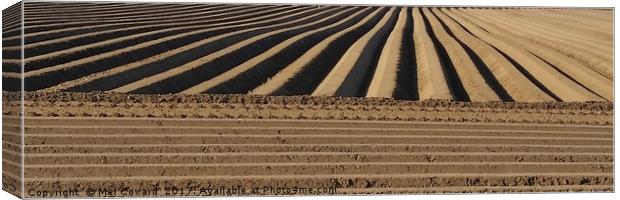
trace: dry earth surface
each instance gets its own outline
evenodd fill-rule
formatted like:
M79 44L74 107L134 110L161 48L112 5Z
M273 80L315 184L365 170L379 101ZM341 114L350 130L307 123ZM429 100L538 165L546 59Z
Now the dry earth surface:
M117 190L130 189L151 191L158 187L159 196L236 195L298 195L407 193L613 191L613 104L609 102L536 103L425 101L400 101L382 98L228 95L156 95L105 93L25 93L24 182L26 189L53 190L59 186L78 189L84 197L89 188ZM18 110L5 109L3 120L3 178L19 179L20 152L16 152L21 142ZM209 189L224 189L244 188L244 192L216 193ZM167 194L172 186L183 188L183 193ZM14 93L4 93L5 100L19 97ZM5 108L17 108L19 102L3 104ZM156 195L148 192L135 194L139 196ZM130 196L120 192L110 196ZM260 188L256 193L252 188Z
M77 196L109 197L114 196L299 195L419 193L613 191L613 9L551 8L397 7L212 4L76 3L28 2L3 9L2 64L3 98L3 189L17 196L42 197L44 191L53 197L62 197L62 191L78 190ZM19 92L23 79L23 103Z
M18 90L23 77L25 91L67 91L72 92L111 91L124 93L247 94L382 97L411 100L439 99L465 101L515 101L519 102L564 101L613 101L612 79L613 41L612 13L611 9L501 8L375 7L287 5L168 4L100 4L44 3L25 3L24 12L24 45L21 49L22 27L17 14L7 11L3 31L3 78L5 91ZM24 67L21 75L20 61L22 49L24 53Z

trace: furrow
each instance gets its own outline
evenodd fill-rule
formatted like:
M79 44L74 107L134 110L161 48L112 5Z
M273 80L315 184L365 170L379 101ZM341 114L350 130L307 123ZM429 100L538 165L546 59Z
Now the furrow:
M314 20L320 24L311 23L306 25L312 25L297 29L289 30L269 37L237 49L230 53L216 59L211 60L192 69L184 72L178 75L161 81L151 87L143 88L134 92L139 93L151 93L149 92L165 93L169 92L174 93L183 92L191 88L201 87L201 85L210 80L234 69L238 66L253 59L260 59L261 54L263 55L278 46L288 45L288 43L298 36L324 28L335 23L340 24L340 20L349 16L354 13L354 10L349 10L344 13L338 14L338 17L324 18L320 20Z
M301 7L293 8L282 7L284 8L262 9L259 10L249 9L257 13L237 15L226 17L214 17L214 15L203 16L203 18L198 21L193 22L189 21L167 25L161 22L153 23L143 26L135 26L127 25L116 27L119 29L107 29L90 33L54 39L33 43L29 43L24 46L27 57L25 61L28 65L25 71L30 71L68 62L93 55L93 52L100 52L111 51L108 46L113 46L119 48L125 47L129 44L136 43L145 42L176 34L204 29L220 27L227 25L231 26L240 25L247 22L257 22L267 16L276 16L279 14L286 14L292 10L296 10L300 11ZM69 44L65 47L55 47L56 45ZM97 39L89 40L92 36L97 36ZM121 31L119 35L118 31Z
M288 163L293 162L302 163L329 162L333 163L344 162L432 162L436 163L445 162L487 162L491 160L495 162L553 162L566 163L589 162L605 162L612 163L613 153L570 153L475 153L471 152L461 153L448 153L444 152L434 153L428 152L424 153L376 152L353 153L333 152L264 152L258 153L254 152L246 153L241 153L125 153L91 154L73 153L61 154L57 153L45 154L29 154L24 157L26 165L65 164L167 164L182 163L187 164L216 163L228 164L235 163ZM14 157L4 151L3 156L9 158Z
M563 31L558 31L551 29L546 26L541 25L534 23L522 20L519 18L509 18L505 17L500 13L493 13L496 18L494 19L503 19L507 21L511 21L513 25L529 30L527 35L522 35L526 37L529 36L535 36L549 39L554 41L563 42L567 46L572 46L572 48L580 48L584 51L599 57L607 61L612 61L613 57L612 53L614 48L606 43L596 43L591 41L590 42L588 38L584 38L581 34L577 36L568 35ZM545 34L549 32L554 32L553 38L547 34ZM478 16L485 16L481 12Z
M367 77L373 67L371 65L377 62L374 59L378 58L374 54L380 53L377 50L385 41L391 26L390 25L395 21L391 15L385 15L375 26L352 45L346 51L326 77L317 87L312 94L314 96L358 96L365 89L363 85L363 77ZM401 13L406 11L406 9L401 9Z
M613 173L613 164L609 163L490 163L411 163L407 162L391 163L331 163L327 163L287 163L269 164L242 163L233 165L227 164L157 165L139 165L134 164L110 165L26 165L26 178L46 178L61 177L65 178L76 177L104 177L155 176L160 175L168 177L189 176L220 176L234 174L238 176L285 175L314 175L337 174L408 174L471 173L498 174L509 173L553 173L559 171L563 173Z
M71 11L84 10L89 8L94 10L103 9L116 9L119 7L128 6L116 3L99 3L95 4L91 3L80 3L74 2L72 3L59 5L58 3L46 2L24 2L24 10L31 12L35 12L39 11L44 12L55 11L59 11L58 7L62 7L64 11L70 12Z
M2 133L3 142L4 141L16 144L21 143L21 140L22 138L20 134L10 133L12 132L3 130Z
M205 139L219 136L223 139L230 138L244 138L248 139L255 138L259 139L272 138L280 139L295 138L299 139L305 136L309 139L318 138L322 139L329 138L341 138L366 139L379 138L384 139L401 138L405 139L418 138L446 138L450 137L455 138L480 138L484 137L488 139L512 139L553 140L562 141L566 140L573 141L600 141L604 143L613 139L613 137L609 137L593 135L589 135L589 137L580 136L574 137L570 137L570 135L559 136L555 135L529 136L501 134L458 134L452 133L447 134L427 132L420 134L389 134L391 135L377 134L377 132L357 134L333 134L317 133L313 131L307 131L308 135L301 135L297 132L292 133L280 130L271 132L246 132L240 131L222 132L224 131L189 133L172 131L164 134L158 133L147 133L132 135L117 135L113 134L107 135L93 135L82 132L72 134L56 133L48 133L42 134L30 133L26 133L24 137L31 138L44 139L54 137L61 139L74 139L85 138L90 139L99 138L120 139L118 138L153 139L160 137L164 137L168 139L203 138ZM22 136L18 133L5 131L4 136L18 138Z
M3 16L2 29L3 32L6 32L21 27L21 14L18 14L14 16Z
M275 135L298 134L296 135L317 134L342 135L365 135L386 134L391 136L396 135L482 135L495 136L552 137L573 137L596 138L613 138L612 132L601 133L597 132L571 131L529 131L507 130L494 130L490 129L480 130L456 129L434 128L429 129L423 128L416 128L412 129L406 128L343 128L329 127L325 128L313 127L266 127L254 126L232 127L219 127L215 126L203 127L154 127L142 126L120 127L83 126L73 127L64 126L62 127L36 127L28 126L23 129L28 135L37 134L45 135L48 134L55 134L78 135L86 133L100 135L116 135L129 133L134 134L207 134L238 134ZM19 134L20 127L12 127L4 126L3 129L7 134L14 133Z
M141 76L156 73L152 71L144 71L146 65L154 67L161 66L165 63L167 65L171 63L173 58L177 57L181 54L190 54L190 50L204 45L205 41L212 41L212 39L199 40L202 36L184 42L189 44L185 46L179 45L177 49L167 49L162 53L136 61L125 64L99 72L89 74L80 79L70 80L42 90L51 91L58 91L63 90L76 91L109 90L127 83L132 79L122 79L118 80L118 77L126 77L128 73L134 74L134 80L137 73ZM240 23L243 21L258 23L263 23L259 20L263 18L267 19L279 16L284 16L288 13L296 12L303 13L311 12L315 13L319 11L293 9L282 13L267 15L255 18L250 18L235 22L225 22L210 27L214 28L200 29L198 28L189 35L185 34L168 36L169 40L173 40L176 38L183 38L198 34L203 34L211 32L224 34L228 31L243 30L242 26L247 26L248 24ZM109 85L112 80L116 81L116 85ZM193 54L189 57L196 58L198 54ZM249 24L253 27L261 27ZM122 76L118 74L126 74ZM190 42L195 41L194 44ZM178 60L178 62L183 60Z
M300 34L288 39L283 42L229 70L207 81L200 83L181 92L185 94L210 93L246 93L255 88L262 83L275 74L288 63L290 63L303 54L303 50L311 48L315 44L335 32L343 29L361 20L362 14L367 15L372 11L370 7L366 9L348 17L334 24Z
M295 20L279 25L273 25L274 29L270 29L270 32L263 33L249 38L231 45L223 49L202 57L178 67L147 77L115 89L113 91L125 93L175 93L180 91L170 91L165 88L184 87L178 85L178 80L190 81L182 78L181 79L174 77L187 73L196 73L193 70L222 57L226 55L234 53L238 50L247 46L250 46L259 41L289 31L311 26L329 19L327 16L315 21L314 19L312 23L304 23L301 25L281 27L288 23L292 24L303 19ZM254 29L247 29L239 32L240 33L251 31ZM267 28L271 28L272 27L266 26L267 27L255 28L255 30ZM238 34L235 31L229 35ZM252 48L253 52L257 50L257 48ZM222 35L224 38L226 35ZM212 68L217 66L211 66Z
M138 3L132 4L122 3L76 3L74 2L69 4L63 3L54 3L47 5L42 5L41 2L29 2L24 4L24 10L30 13L35 13L42 12L40 13L59 12L80 12L78 11L86 12L116 10L131 7L129 8L151 7L154 5L160 5L158 4L152 4Z
M106 23L106 19L101 19L97 22L93 21L89 22L81 21L83 22L77 21L69 21L67 20L56 23L47 24L37 23L33 23L30 19L26 19L24 24L26 28L25 33L29 36L34 33L35 36L39 36L42 34L37 34L33 32L42 31L46 32L51 29L55 29L73 27L83 27L88 25ZM20 35L22 31L16 30L10 30L5 32L6 35L3 39L3 42L8 42L4 40L5 39L14 39ZM45 16L53 15L57 15L59 14L46 14ZM29 40L33 40L33 38L28 38ZM151 5L146 7L152 7ZM149 9L154 9L153 7ZM80 32L75 33L79 34ZM124 20L127 21L129 20Z
M352 44L369 31L373 27L377 25L382 18L380 16L384 16L389 15L390 19L395 19L399 9L394 7L395 10L387 13L382 11L379 16L374 17L365 24L350 31L328 44L326 48L322 51L304 67L294 75L283 85L273 92L273 95L310 95L326 77L346 51ZM377 59L376 55L371 65L373 69Z
M173 5L152 6L141 8L118 9L110 12L101 12L103 11L93 12L89 15L84 15L84 13L47 13L36 15L38 14L27 13L25 17L29 23L28 25L38 25L62 22L63 20L67 21L78 21L101 20L108 21L106 20L129 19L138 19L144 17L159 16L163 13L168 12L177 14L182 13L187 13L205 8L211 8L215 6L211 5L203 5L199 4L193 5L179 5L171 4Z
M612 52L608 51L598 51L598 53L591 51L596 51L600 48L597 47L587 48L582 45L577 45L573 42L567 42L554 36L550 36L545 32L537 32L536 29L526 29L529 30L527 33L521 33L519 30L525 27L521 27L520 29L516 29L516 32L520 33L521 37L524 37L530 40L540 44L548 46L557 50L571 57L575 57L585 64L589 65L600 73L604 75L609 78L613 77L612 68L612 60L603 57L610 56ZM513 23L513 25L518 25L520 24Z
M394 99L412 100L411 101L419 100L417 73L417 65L414 40L412 36L414 31L413 30L414 27L413 22L412 8L408 8L405 25L401 39L402 43L400 47L400 52L398 64L398 68L396 76L396 87L394 93Z
M407 10L402 8L400 14L399 12L398 20L394 28L390 33L383 47L375 70L366 93L366 97L384 97L388 98L393 97L396 89L398 65L401 52L400 53L403 36L406 24Z
M146 32L155 33L164 32L170 34L174 33L174 30L184 29L187 30L224 25L220 22L229 22L228 24L238 23L242 20L254 17L258 17L274 13L288 8L284 7L277 9L265 9L258 11L221 18L214 18L208 15L199 18L185 19L193 21L180 21L171 23L163 22L152 22L136 24L132 25L130 24L123 25L123 24L114 25L114 28L95 31L88 31L88 33L73 35L65 35L63 37L37 42L31 42L23 46L15 46L2 48L5 52L15 54L21 52L22 47L28 57L38 56L68 49L79 46L83 46L107 40L124 37L134 34L141 34ZM142 39L142 36L137 38L131 38L134 40Z
M594 12L598 12L594 10L571 9L569 10L552 10L552 12L558 13L565 16L575 17L575 15L577 19L584 19L582 20L589 19L594 19L591 21L606 21L608 22L613 21L613 15L612 13L603 11L604 13L601 12L597 13L592 13ZM601 15L601 14L605 14L606 15Z
M245 119L241 120L233 119L198 119L162 118L158 119L148 118L107 118L85 117L25 117L25 123L26 127L34 126L59 127L100 126L106 127L113 126L119 127L134 126L171 127L187 126L196 127L212 126L215 127L242 127L246 126L259 127L284 127L333 128L375 128L379 127L388 128L429 129L439 127L445 129L482 130L534 131L577 131L588 132L609 133L613 133L613 126L587 125L575 125L563 124L559 125L545 124L521 124L497 123L493 124L485 123L432 122L402 122L394 121L384 122L380 121L348 120L292 120L270 119ZM12 118L4 116L2 120L9 122Z
M201 46L208 45L214 36L251 28L261 27L267 24L278 24L301 16L305 16L321 11L318 9L304 11L291 15L286 15L282 13L276 14L281 16L258 22L232 26L204 29L182 33L142 43L132 46L76 60L70 62L25 73L26 79L26 90L34 90L41 89L55 85L62 82L72 80L90 74L107 70L123 64L128 64L139 61L143 59L159 60L159 57L152 55L162 52L178 51L192 49ZM225 47L231 41L224 41L216 43L217 46ZM126 56L133 55L119 62L116 56ZM98 66L94 69L92 65Z
M503 56L495 49L485 42L474 36L451 18L447 16L438 8L433 8L432 11L438 18L443 27L448 31L461 46L472 60L484 78L487 84L489 85L502 101L518 101L522 102L539 101L549 101L554 100L531 82L522 74Z
M9 6L10 7L5 8L2 12L3 19L4 21L4 16L12 16L21 15L22 11L22 2L20 2Z
M152 24L170 22L180 22L187 21L187 19L202 17L204 18L204 14L209 14L209 18L226 17L234 16L233 13L246 11L249 9L261 9L266 7L247 6L243 6L239 7L235 7L222 9L215 8L217 9L204 12L199 12L195 13L195 17L186 16L183 18L174 18L166 20L159 19L161 20L154 19L150 21L140 22L130 22L132 21L114 23L114 22L107 24L91 23L90 27L84 22L77 24L62 24L55 26L48 26L30 27L30 29L38 29L42 30L41 32L29 33L24 35L28 44L53 39L76 35L94 32L95 31L108 30L121 27L127 27L145 24ZM7 37L8 35L3 38L3 44L12 45L19 45L15 42L22 38L18 35ZM266 6L271 7L273 6Z
M66 153L79 152L86 154L111 153L159 153L168 152L191 153L212 153L235 152L358 152L362 153L367 152L434 152L511 152L516 153L520 152L543 153L562 152L569 153L613 153L613 147L609 146L574 146L552 145L514 145L480 144L369 144L336 144L332 145L326 144L219 144L159 144L135 146L133 145L122 145L106 144L102 145L84 144L77 145L29 145L25 147L26 154L44 154L57 153L62 154ZM5 142L4 148L17 146Z
M564 31L569 31L575 34L584 34L589 36L600 41L611 42L613 41L613 35L599 28L592 28L579 25L582 23L573 23L579 21L579 19L573 18L570 21L562 18L558 18L553 15L549 12L522 10L524 11L508 11L514 14L523 19L536 20L545 24L554 26ZM590 19L586 19L588 23L594 21Z
M342 37L358 30L361 30L365 27L371 26L372 22L377 22L379 16L385 15L385 13L378 10L374 12L355 24L345 29L331 35L315 45L294 61L285 67L273 76L267 81L251 91L250 94L258 94L287 93L281 89L287 89L292 90L291 86L288 86L289 81L295 80L295 78L299 73L303 74L304 68L308 67L313 64L313 60L321 56L321 53L330 47L331 43L337 41ZM304 86L298 85L293 87L306 87ZM296 91L287 91L291 93Z
M80 12L49 12L37 14L30 13L26 13L25 17L29 20L27 25L34 26L43 25L60 24L61 20L67 20L67 22L73 23L82 21L86 23L89 19L102 20L102 22L112 21L122 19L132 19L133 13L136 13L136 18L150 14L155 14L157 10L159 10L173 13L177 12L183 14L190 10L199 11L208 8L217 8L219 9L235 7L243 7L247 5L237 5L229 4L225 5L207 4L180 5L176 4L159 4L155 5L147 5L134 8L118 8L113 10L89 11L86 9ZM84 16L83 18L74 18L77 16ZM84 17L85 12L90 13ZM150 15L153 16L164 16L160 14L161 15Z
M21 73L21 61L17 59L2 59L2 70L3 74L4 72ZM18 55L18 57L21 57L21 55Z
M189 8L199 6L215 6L213 5L202 5L196 4L192 5L182 4L153 4L149 5L147 4L145 5L128 5L120 7L112 8L96 8L96 5L78 9L67 9L64 5L61 9L41 10L37 11L27 10L26 15L33 19L55 19L51 16L56 16L60 18L65 17L71 17L92 13L92 15L84 17L92 17L101 15L108 16L112 16L122 14L128 15L126 14L131 11L135 11L139 13L146 10L164 9L175 8ZM25 9L31 8L31 6L26 6Z
M159 144L163 142L178 144L193 144L208 143L231 144L256 143L271 144L301 144L305 143L344 144L426 144L430 143L447 144L547 144L567 145L569 144L578 145L601 145L610 146L613 142L613 138L590 138L526 137L496 136L395 136L386 137L378 136L372 137L364 135L357 136L345 135L335 135L331 136L319 135L302 136L296 135L277 135L273 136L257 135L226 135L214 134L186 135L176 134L172 136L151 135L119 136L103 136L99 137L93 136L67 136L59 135L33 136L26 134L25 139L28 145L41 144L65 144L69 145L86 143L95 144Z
M602 99L563 75L539 58L533 55L526 50L510 44L500 38L494 37L471 22L460 17L456 20L458 21L475 35L506 54L511 55L511 57L530 73L533 78L540 82L562 101L600 101ZM463 16L463 11L452 9L447 13L452 13L453 19L455 15Z
M501 37L505 40L514 44L524 47L529 51L539 56L557 68L578 83L589 90L599 95L609 101L613 101L612 81L606 77L580 63L573 61L573 59L554 50L548 47L525 40L513 34L514 32L518 32L519 29L513 26L512 23L504 23L501 21L488 21L493 19L486 17L483 15L477 15L482 22L478 23L497 37ZM508 31L502 28L503 27L510 28L517 31ZM508 37L507 35L512 35L512 37Z
M455 69L455 65L449 57L445 47L440 42L434 29L433 29L429 20L425 13L421 10L424 8L420 8L420 14L424 23L425 27L434 46L440 62L446 80L450 90L453 95L455 101L471 101L469 95L463 86L462 80L459 77Z
M454 97L448 85L448 82L445 75L446 72L441 64L437 51L430 37L424 21L420 12L419 8L414 8L412 14L414 27L413 36L415 47L415 52L417 68L417 80L419 100L438 99L452 100Z
M451 61L457 76L461 83L470 101L484 102L487 101L500 101L499 97L486 82L485 79L478 70L474 63L465 50L459 43L440 23L440 22L428 8L423 8L423 12L429 22L432 29L438 40L446 51L448 57Z
M594 49L609 50L610 53L613 47L609 42L605 42L599 41L593 38L585 36L583 33L575 34L570 34L569 30L565 31L560 31L547 25L545 25L540 22L533 22L520 17L510 17L508 13L500 12L492 10L485 12L478 10L474 10L480 13L479 15L483 16L488 15L492 15L498 17L495 19L501 18L509 20L513 24L521 25L528 28L528 30L535 30L535 32L554 32L554 37L561 38L565 41L585 46L594 47ZM539 21L545 21L543 19Z
M25 20L25 27L27 27L26 35L31 36L37 36L41 34L35 34L35 33L58 29L63 29L85 27L91 26L96 27L110 27L105 25L123 24L138 25L150 22L160 21L164 22L186 18L195 18L198 13L204 13L209 15L222 16L227 16L225 11L232 12L237 12L244 9L276 7L278 6L238 6L202 7L202 6L196 9L189 9L185 8L186 11L176 11L173 9L151 9L152 14L141 16L137 10L136 15L132 15L122 18L100 18L90 19L86 18L78 20L66 20L35 21L29 19ZM168 15L162 15L162 13L171 13ZM57 19L56 17L51 19Z

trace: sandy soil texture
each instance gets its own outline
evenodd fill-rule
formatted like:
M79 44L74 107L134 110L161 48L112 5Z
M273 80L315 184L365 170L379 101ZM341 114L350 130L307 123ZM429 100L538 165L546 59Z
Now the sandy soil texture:
M432 100L424 101L405 101L386 98L328 97L296 96L227 95L188 95L184 94L164 95L152 95L92 92L93 93L45 93L35 92L24 95L24 116L43 117L107 117L170 118L218 118L287 119L357 120L402 121L516 123L570 124L613 125L613 102L552 102L529 103L517 102L463 102ZM15 98L19 93L5 92L4 97ZM16 110L9 110L3 115L17 115ZM7 107L15 106L19 102L6 102Z
M613 143L612 126L508 124L346 121L219 119L87 118L55 117L27 117L26 122L25 187L37 190L51 190L60 186L84 191L90 188L101 188L120 191L125 188L138 189L157 187L161 196L167 185L184 188L187 196L206 195L196 191L190 192L187 186L198 188L325 188L334 188L334 194L472 192L613 191ZM4 147L13 145L15 124L5 123L3 127ZM283 195L315 193L293 193L268 191L263 193L248 192L236 195ZM3 158L11 158L16 153L4 150ZM9 177L16 176L9 169L4 175ZM4 166L16 165L4 159ZM10 123L12 118L3 118Z
M105 197L287 195L509 192L613 191L613 10L568 8L481 8L219 4L71 3L46 2L26 2L21 13L18 5L3 10L2 67L3 90L2 165L3 189L19 197Z
M25 97L25 183L27 188L51 190L59 185L78 190L80 196L87 196L92 188L119 191L112 196L130 196L120 191L131 189L140 191L137 196L166 196L172 186L183 188L183 195L299 195L412 193L595 191L613 191L613 104L609 102L589 103L533 103L422 101L400 101L383 98L224 95L137 95L117 93L27 93ZM19 146L19 117L11 117L12 111L6 110L3 119L3 148ZM5 177L19 177L10 165L17 167L18 152L4 150ZM212 193L218 189L233 191L233 187L245 192L225 194ZM11 98L17 94L4 92L4 97ZM160 191L156 195L146 191Z
M99 5L101 9L71 3L43 4L26 2L24 15L25 91L66 91L73 92L112 91L126 93L240 94L387 97L409 100L437 99L481 102L496 101L536 102L571 101L613 101L612 80L612 11L604 9L469 8L399 7L357 7L294 5L127 4ZM15 23L8 23L4 28L3 49L3 77L7 83L19 83L19 72L20 32ZM16 90L7 86L3 90ZM580 26L585 22L592 26Z

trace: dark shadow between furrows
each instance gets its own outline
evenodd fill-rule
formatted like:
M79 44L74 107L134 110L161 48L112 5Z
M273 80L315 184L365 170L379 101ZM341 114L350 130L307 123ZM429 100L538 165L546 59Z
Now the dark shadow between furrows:
M62 55L29 61L25 72L66 63L112 51L120 49L127 48L147 42L174 35L181 34L193 31L209 29L246 23L257 22L260 20L252 20L249 22L242 22L225 25L210 25L212 22L204 23L205 27L200 27L184 28L173 30L159 31L155 33L140 36L133 39L120 42L115 42L107 45L89 48L80 51ZM56 44L46 48L41 48L41 52L35 52L39 50L26 49L25 54L27 58L33 55L41 54L47 51L59 51L67 47L54 47L64 44ZM88 40L70 40L65 43L66 46L79 46L79 44L87 44L92 42ZM186 40L189 41L196 41L202 38L196 35L186 36L181 38L172 40L173 41L179 40L183 41L186 38L193 38L196 40ZM239 27L231 28L227 30L221 30L215 32L225 32L244 29L250 27L250 24L246 27L240 28ZM102 38L116 38L121 37L124 35L115 34L111 34ZM25 42L27 43L31 43L30 39L26 37ZM252 19L249 17L245 17L241 19ZM128 31L137 34L140 32ZM283 14L277 16L283 16Z
M419 98L417 80L417 67L415 51L414 45L413 30L413 20L411 12L412 12L411 8L408 8L407 15L407 19L403 35L399 59L396 83L396 87L394 92L394 96L396 99L407 100L418 100Z
M68 31L63 31L54 33L50 33L42 35L30 36L25 38L25 44L29 44L42 41L72 36L89 33L108 30L112 30L116 29L137 26L134 24L119 24L100 22L95 22L86 24L82 24L84 23L69 25L71 24L61 24L53 26L48 26L37 28L33 27L29 27L28 21L25 21L24 30L25 34L43 31L64 29L65 28L79 28L79 29ZM219 16L217 17L208 17L204 19L218 19L226 16ZM22 39L16 39L14 40L2 41L13 43ZM159 20L155 20L150 24L155 24L162 23ZM95 25L107 25L103 27L88 27ZM138 21L126 21L129 22L140 22ZM21 34L20 31L17 35Z
M20 78L16 78L2 77L2 90L5 91L21 91L21 80Z
M482 76L485 80L486 84L490 86L492 89L499 97L503 101L508 101L512 102L514 100L500 83L493 73L492 73L488 67L474 51L468 46L462 42L459 38L455 36L452 32L439 17L435 14L435 10L431 10L432 14L437 18L441 25L447 32L450 36L456 40L464 49L475 65Z
M20 46L22 45L16 45L18 46L13 46L11 47L16 47L18 48L13 50L3 49L2 52L2 59L21 59L22 48L24 48ZM4 45L3 43L4 47L9 47L8 45Z
M47 74L30 78L31 86L26 90L30 90L49 87L56 84L88 75L140 60L199 41L203 39L217 35L250 28L265 26L275 23L282 23L298 17L310 15L320 10L290 16L273 22L265 22L249 26L226 29L189 36L161 43L133 51L117 56L99 60L91 63L87 63L64 70L53 71ZM116 75L103 78L72 88L67 90L77 92L101 90L109 90L157 73L182 65L210 53L220 49L246 37L265 31L265 29L261 29L239 34L238 34L205 44L170 57L145 65L125 71Z
M372 29L387 12L389 8L384 8L364 24L343 35L330 43L320 54L304 67L287 82L279 88L273 92L273 95L300 95L312 93L320 83L326 76L350 46L371 29Z
M383 47L384 47L388 37L395 25L401 8L394 11L386 23L372 36L356 62L350 72L343 81L336 91L335 96L356 96L360 97L365 96L377 66Z
M337 26L310 35L302 39L283 49L282 51L258 64L254 67L240 74L235 78L212 88L205 93L237 94L246 93L253 89L254 89L291 63L296 59L303 55L305 52L324 39L335 33L344 29L360 21L364 17L374 11L374 9L370 9Z
M532 75L521 65L509 56L507 55L503 52L496 48L492 46L493 48L503 56L518 70L529 80L545 93L554 99L559 102L563 102L561 101L563 100L556 95L543 84Z
M313 20L319 19L323 14L298 22L291 24L265 28L237 34L214 41L208 43L179 53L175 55L129 70L123 72L118 74L102 78L74 88L85 88L90 87L90 90L110 90L132 82L137 81L145 77L151 76L183 65L196 60L248 38L271 31L276 30L281 28L297 26L301 24L309 23ZM152 91L155 93L159 93L159 91ZM310 14L301 14L304 15L312 15ZM114 84L107 83L109 82Z
M470 101L468 94L464 88L451 60L448 55L443 45L439 41L436 36L426 16L426 12L420 12L421 15L425 24L425 26L438 54L441 65L443 67L444 75L451 91L455 95L455 100L460 101Z
M141 26L151 26L149 27L134 28L127 30L115 30L117 29L130 28L137 25L121 25L115 28L107 28L101 31L110 31L112 32L103 33L95 35L85 36L55 43L52 45L43 45L25 49L25 53L26 57L31 57L81 46L118 38L154 31L172 28L181 28L181 31L174 31L174 30L162 32L161 34L155 34L152 36L145 36L132 39L132 43L140 43L180 33L209 28L222 27L213 24L227 22L235 22L232 20L242 20L255 18L264 15L272 14L286 10L275 10L263 13L255 14L242 17L225 20L219 19L211 21L203 21L203 19L195 19L198 21L190 22L182 22L185 24L157 25L161 22L151 22L138 25ZM198 28L183 28L187 26L194 26L197 25L205 26ZM231 23L230 25L241 24L239 23ZM100 32L100 31L96 31L91 33Z
M529 53L538 58L550 66L555 70L561 74L565 77L584 88L586 90L597 96L602 99L609 101L609 99L607 99L596 92L592 91L592 90L576 80L571 76L567 74L563 71L561 70L555 65L551 63L539 56L531 52L529 52Z
M7 8L2 11L2 39L3 37L2 45L3 47L16 46L21 46L21 37L15 39L9 40L5 40L5 38L19 36L22 34L22 29L21 24L23 16L21 7L23 2L18 2ZM5 59L7 58L2 57Z
M222 5L216 5L220 8L207 4L192 5L186 4L154 4L131 8L125 7L113 10L97 9L97 11L72 12L61 12L63 13L45 11L36 13L31 12L26 14L26 17L34 20L28 20L27 26L51 25L59 23L57 21L71 20L76 18L80 18L77 20L72 20L79 22L89 22L103 19L106 20L161 20L153 17L162 17L160 16L174 17L181 14L189 14L214 10L221 9ZM90 13L90 15L84 15L84 12Z
M21 46L21 37L19 37L19 38L3 40L2 43L2 45L7 46ZM15 30L21 33L21 29L20 29ZM7 36L3 36L3 38L9 37Z
M437 12L441 12L442 13L448 18L449 18L463 30L468 33L468 34L474 36L475 38L475 34L474 34L471 32L454 18L450 15L446 13L447 12L442 9L438 10L437 11Z
M73 28L86 27L96 25L103 25L107 24L111 25L115 23L97 21L84 23L74 24L62 24L40 27L28 27L32 24L26 20L25 29L24 31L26 34L31 33L42 31L61 29L68 28ZM28 38L33 42L37 42L41 40L46 40L50 39L57 38L58 35L52 35L48 36L44 36ZM208 15L224 14L235 11L239 10L248 9L246 8L237 8L239 9L224 11L216 11ZM94 29L81 29L78 31L70 33L72 35L82 34L81 30L82 31L89 31L89 32L101 30L99 27ZM215 19L234 16L239 14L230 14L213 17L209 18L205 18L206 20L211 19ZM131 23L140 22L145 20L138 19L134 19L136 20L132 20L124 21ZM156 22L160 21L160 19L155 19L150 21ZM196 16L200 16L200 14L196 14ZM131 27L126 25L125 25L125 27ZM65 35L60 37L66 37Z
M360 9L356 9L347 11L332 17L321 23L302 28L298 28L270 36L242 47L232 52L195 68L187 71L180 74L157 82L132 91L132 93L177 93L208 80L223 73L224 73L254 57L259 55L280 43L299 34L320 28L336 22L350 15ZM325 17L332 15L345 9L345 7L341 7L325 13Z
M21 63L4 63L3 61L2 66L2 72L8 72L21 73Z

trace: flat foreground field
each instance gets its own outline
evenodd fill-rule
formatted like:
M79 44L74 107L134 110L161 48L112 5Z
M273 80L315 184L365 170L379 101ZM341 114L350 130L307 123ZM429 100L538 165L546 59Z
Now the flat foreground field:
M523 192L574 191L613 191L613 103L506 103L471 103L439 101L399 101L375 98L248 96L244 95L137 95L94 93L28 93L25 97L25 186L38 190L48 190L74 188L82 192L90 189L158 191L160 193L141 193L136 196L169 195L292 195L398 193ZM11 117L13 111L5 109L3 129L3 164L8 170L3 173L5 178L17 178L19 153L10 151L20 144L18 117ZM173 187L183 188L184 193L166 194ZM111 196L132 196L118 192Z

